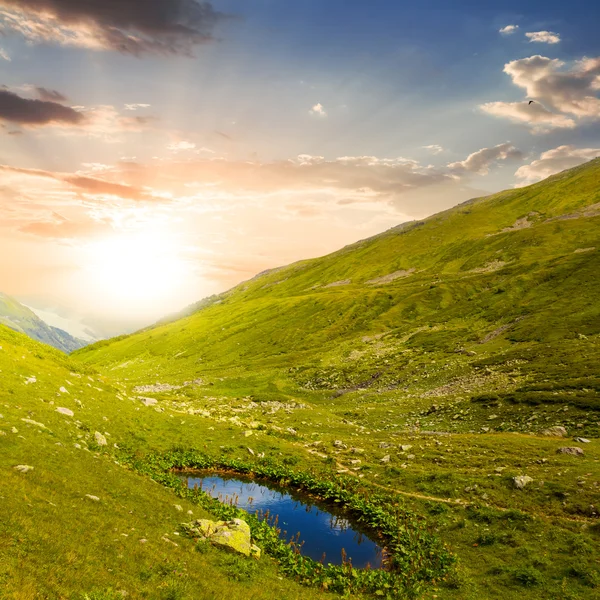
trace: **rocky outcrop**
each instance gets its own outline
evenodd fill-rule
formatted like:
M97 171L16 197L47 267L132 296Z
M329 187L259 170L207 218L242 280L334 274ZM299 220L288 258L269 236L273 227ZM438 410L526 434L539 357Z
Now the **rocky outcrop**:
M234 519L230 521L213 521L206 519L199 519L189 523L182 524L182 528L189 536L210 542L212 545L249 557L260 558L261 552L257 546L252 544L250 527L246 522L241 519Z
M555 426L547 429L542 432L542 435L548 436L561 437L566 437L567 435L567 431L564 427L560 426Z
M557 453L570 455L577 456L583 456L585 451L581 448L577 447L562 447L557 450Z

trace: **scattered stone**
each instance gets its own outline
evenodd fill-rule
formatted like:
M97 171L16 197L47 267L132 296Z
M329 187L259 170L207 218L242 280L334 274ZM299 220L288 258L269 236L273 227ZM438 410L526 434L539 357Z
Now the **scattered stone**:
M56 412L70 417L74 417L74 412L71 410L67 408L58 407L56 410Z
M502 471L504 471L506 467L497 467L496 469L495 467L495 472L498 473L502 473Z
M482 427L481 429L483 433L486 433L490 431L490 428L488 427Z
M394 448L394 444L391 444L386 442L382 442L379 444L379 448L384 449Z
M333 442L333 446L337 448L343 449L347 449L347 445L345 444L340 440L336 440Z
M106 446L107 442L106 437L99 432L95 432L94 436L97 444L100 446Z
M405 452L411 449L412 447L412 445L405 444L407 445L400 445L400 450L403 452Z
M77 449L81 449L81 445L79 443L75 443L74 446Z
M351 449L350 447L350 453L354 454L358 454L361 455L365 453L365 450L361 448L352 447Z
M157 399L151 398L140 397L140 399L145 406L149 407L157 405L158 401Z
M547 429L542 432L542 435L546 436L561 437L566 437L567 435L567 430L562 426L554 426Z
M35 376L34 376L27 378L25 382L25 385L33 384L37 383L37 380Z
M63 386L61 388L60 386L59 392L64 394L66 394L64 393L69 394L68 390Z
M583 443L585 444L590 443L590 440L586 438L579 437L575 437L574 440L575 441L579 443Z
M33 470L34 468L33 466L25 465L18 465L13 468L19 472L24 473L28 473L28 472Z
M488 421L490 420L494 420L498 418L498 415L493 414L488 417Z
M143 544L147 543L147 540L143 538L138 541Z
M255 455L255 453L253 449L249 447L247 447L248 452L253 456Z
M13 426L11 429L11 431L13 434L17 434L18 433L18 429L17 428Z
M582 448L576 447L562 447L558 449L557 448L557 453L578 456L583 456L584 452Z
M23 418L20 420L28 424L38 427L42 429L47 429L45 425L43 424L30 419Z
M290 434L293 435L297 435L298 432L293 428L289 427L285 430Z
M85 497L95 502L99 502L100 500L100 498L94 495L86 494L86 496Z
M175 507L175 509L180 512L184 511L183 510L182 506L177 504L173 506Z
M349 463L354 466L361 464L361 460L359 459L353 459L355 460L350 460Z
M524 489L528 484L534 482L533 478L530 477L526 475L520 475L522 476L517 476L513 478L513 483L516 489Z
M230 521L213 521L206 519L200 519L190 523L182 524L183 530L190 536L206 540L212 544L223 549L243 555L247 557L253 556L259 559L260 555L260 550L251 543L251 533L249 525L241 519L234 519Z
M383 464L387 464L390 462L391 458L391 456L389 455L385 455L384 457L380 459L380 462L385 463Z
M244 437L249 437L253 435L253 431L252 431L249 430L244 432Z

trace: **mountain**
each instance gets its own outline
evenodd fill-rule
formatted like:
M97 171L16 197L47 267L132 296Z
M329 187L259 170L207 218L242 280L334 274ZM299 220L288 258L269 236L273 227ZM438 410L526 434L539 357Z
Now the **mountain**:
M134 380L145 380L150 372L155 376L188 378L232 368L253 380L258 372L275 371L291 390L307 385L336 392L357 388L389 389L426 383L414 373L413 356L423 360L459 360L454 371L440 372L428 380L443 386L461 376L470 377L483 366L510 373L511 361L520 362L518 381L534 385L596 375L597 350L591 340L600 332L600 309L595 282L600 264L600 158L533 185L476 199L424 220L408 223L319 259L303 261L265 273L226 292L199 303L191 315L112 341L92 345L76 354L80 361L107 367L130 361L123 373Z
M5 325L16 331L23 333L36 340L54 347L66 353L69 353L85 346L90 341L85 341L74 337L65 331L56 327L50 326L40 318L29 308L21 304L15 299L0 292L0 323Z

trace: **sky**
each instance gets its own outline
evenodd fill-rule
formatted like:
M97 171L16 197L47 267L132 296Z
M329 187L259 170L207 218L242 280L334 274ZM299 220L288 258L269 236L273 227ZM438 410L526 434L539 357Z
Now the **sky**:
M112 335L148 323L213 293L224 291L263 270L326 253L409 220L420 219L477 196L529 184L600 155L600 4L592 1L501 2L371 0L212 0L0 0L0 289L37 309L93 324L100 335Z

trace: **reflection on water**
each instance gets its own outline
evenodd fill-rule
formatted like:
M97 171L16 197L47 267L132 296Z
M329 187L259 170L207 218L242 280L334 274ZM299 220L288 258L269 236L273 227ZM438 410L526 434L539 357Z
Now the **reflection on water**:
M203 477L198 475L186 477L189 488L199 487L205 492L225 503L231 503L262 518L267 518L281 529L281 537L289 541L299 539L302 545L301 553L315 560L333 564L341 564L343 555L357 568L365 568L368 564L373 568L382 567L382 549L366 535L355 528L348 519L343 516L333 514L317 504L311 499L294 492L287 492L269 483L261 483L241 477L217 476L211 474Z

